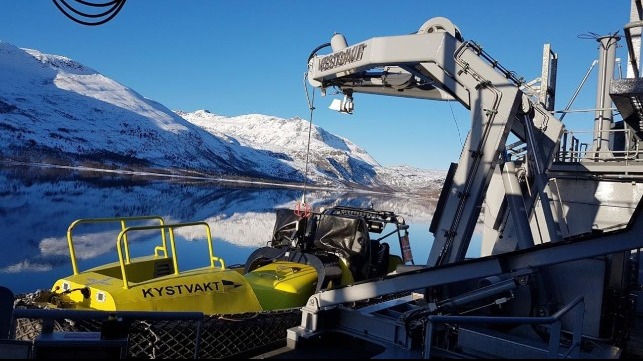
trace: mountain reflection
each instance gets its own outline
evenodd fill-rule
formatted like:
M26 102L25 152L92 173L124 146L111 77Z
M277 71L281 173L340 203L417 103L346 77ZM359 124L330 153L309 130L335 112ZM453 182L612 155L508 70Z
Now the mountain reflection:
M215 255L224 258L227 265L243 263L252 251L270 241L274 225L276 208L293 208L302 196L302 189L261 186L250 186L246 184L158 177L149 175L126 175L115 173L91 172L57 168L10 166L4 165L0 170L0 217L6 237L0 259L0 283L12 289L14 293L29 292L42 288L49 288L55 280L72 273L66 236L69 225L77 219L153 215L162 216L166 223L206 221L212 231ZM421 252L414 251L416 262L423 263L426 258L431 239L428 228L436 201L405 196L308 189L304 198L315 209L337 205L367 207L372 205L375 209L392 211L404 217L411 228L412 241L423 243ZM81 271L103 263L117 261L116 238L119 230L103 226L74 232L75 253ZM193 261L207 253L204 232L197 228L186 227L175 230L182 269L201 266ZM155 243L148 234L128 236L132 257L152 254Z

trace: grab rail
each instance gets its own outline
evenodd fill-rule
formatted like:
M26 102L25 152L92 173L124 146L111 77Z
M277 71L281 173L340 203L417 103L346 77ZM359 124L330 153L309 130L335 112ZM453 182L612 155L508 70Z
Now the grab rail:
M548 354L549 358L557 358L558 354L561 331L561 318L573 309L575 309L572 341L563 358L571 355L575 358L579 358L583 324L584 310L584 296L578 296L564 307L550 317L504 317L443 315L432 315L427 317L428 323L426 333L424 358L430 358L431 342L435 323L441 324L449 322L467 324L551 324Z
M130 257L127 251L128 247L127 242L127 233L132 231L141 230L151 230L160 229L163 235L167 229L169 234L173 265L175 275L179 275L178 258L174 237L174 229L184 227L201 225L205 227L207 238L209 254L209 261L211 269L216 267L215 263L219 261L221 270L225 270L225 263L223 259L215 256L214 255L213 245L211 231L208 223L201 221L199 222L193 222L170 224L164 224L156 226L135 226L126 228L121 231L117 238L117 248L124 286L125 289L129 289L129 284L127 280L126 265L131 263ZM123 256L123 247L125 251L125 256ZM121 242L123 245L121 248Z
M632 131L628 128L624 129L614 129L599 131L588 130L586 131L576 131L568 130L564 132L561 138L561 145L560 150L556 156L556 161L568 163L590 161L612 161L641 162L640 156L641 152L638 143L631 143ZM588 142L582 142L581 138L593 141L592 139L588 139L595 135L596 133L600 133L603 138L608 138L618 136L623 138L622 149L595 150L590 148Z
M120 222L122 230L126 229L126 222L130 221L153 220L158 219L161 225L165 224L163 218L159 216L134 216L130 217L121 217L99 218L91 218L79 219L71 223L67 231L67 239L71 260L73 272L74 276L79 274L77 264L74 246L73 244L72 235L74 229L77 225L82 224ZM166 240L164 232L161 232L162 245L155 247L154 251L157 256L159 251L164 251L164 257L167 258L167 249ZM125 251L129 260L129 250L126 244Z

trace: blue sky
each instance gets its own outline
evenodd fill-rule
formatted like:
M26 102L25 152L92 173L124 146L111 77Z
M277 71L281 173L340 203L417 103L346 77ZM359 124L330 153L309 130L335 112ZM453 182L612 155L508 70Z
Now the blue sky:
M543 44L550 43L559 57L556 110L565 108L598 52L598 42L577 37L590 32L601 35L623 33L623 26L629 21L630 0L540 1L492 0L486 1L372 0L348 1L242 0L228 1L206 0L129 0L113 20L100 26L83 26L65 17L50 0L2 0L0 6L0 39L16 46L69 57L174 110L192 111L202 109L226 116L257 113L289 118L297 116L311 120L303 81L308 54L318 46L329 41L334 32L344 33L349 45L374 37L409 34L416 31L428 19L438 16L447 17L458 27L465 39L475 41L506 68L529 81L540 76ZM321 97L317 90L312 121L326 130L349 139L364 148L383 165L405 164L428 169L447 169L450 162L457 162L470 121L468 110L456 102L440 102L360 94L355 94L355 111L353 115L340 114L328 109L332 97ZM596 68L572 108L585 109L594 107ZM590 130L594 116L570 114L565 119L568 128ZM625 73L626 49L623 38L617 51Z

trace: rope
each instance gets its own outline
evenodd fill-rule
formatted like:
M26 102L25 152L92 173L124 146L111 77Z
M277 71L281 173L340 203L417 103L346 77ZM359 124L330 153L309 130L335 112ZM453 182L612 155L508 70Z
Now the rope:
M304 76L304 86L306 97L310 112L309 121L308 137L306 157L305 164L305 173L303 187L302 196L301 200L300 205L304 205L304 209L306 209L306 204L305 200L309 170L310 145L311 143L312 126L313 116L315 108L313 104L314 104L314 99L315 93L313 89L312 97L308 94L307 79L307 71ZM304 211L304 215L308 212Z
M463 145L459 125L455 116L451 102L451 100L448 100L448 102L451 112L454 123L455 123L458 134L458 137L461 145Z
M299 217L306 218L311 215L311 208L307 205L305 200L306 194L309 170L310 145L311 143L312 126L314 110L314 99L315 93L313 88L312 98L308 92L307 82L308 70L304 75L303 81L306 98L310 112L308 136L307 148L305 166L305 171L302 195L301 200L296 207L295 214ZM324 48L332 45L329 43L324 43L313 50L310 54L307 60L308 65L310 68L310 62L317 52Z

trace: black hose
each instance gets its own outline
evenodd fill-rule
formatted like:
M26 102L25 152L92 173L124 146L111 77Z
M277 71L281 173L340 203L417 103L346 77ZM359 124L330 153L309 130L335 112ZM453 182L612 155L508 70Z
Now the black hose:
M104 24L112 19L117 15L124 5L126 0L115 0L104 3L96 3L80 0L75 0L76 2L86 6L101 7L112 6L109 10L96 14L91 14L79 11L64 0L52 0L56 7L67 17L77 23L84 25L92 26ZM107 17L98 21L92 22L81 20L81 18L88 18L92 19L105 17L106 15ZM77 15L76 16L66 10L67 9ZM64 9L60 4L64 5Z
M330 43L325 43L315 48L311 53L308 58L307 62L311 62L310 61L314 56L316 53L316 52L325 47L327 47L331 45Z

